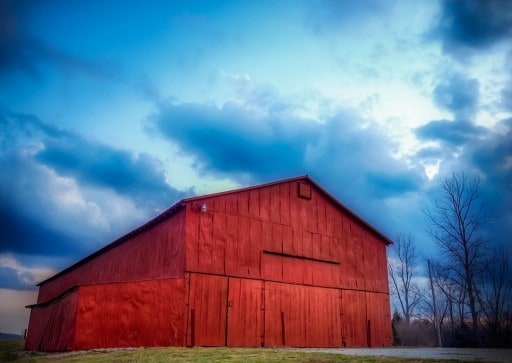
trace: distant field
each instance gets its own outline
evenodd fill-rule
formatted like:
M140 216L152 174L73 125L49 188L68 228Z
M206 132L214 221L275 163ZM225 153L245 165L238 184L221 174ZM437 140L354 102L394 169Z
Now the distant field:
M23 351L23 341L5 341L0 341L0 362L114 362L118 363L125 362L206 362L210 363L217 362L307 362L312 363L335 362L355 363L370 362L440 362L434 360L412 359L404 359L377 357L350 356L315 352L303 352L295 350L280 349L224 348L145 348L104 351L94 351L46 354L27 353Z

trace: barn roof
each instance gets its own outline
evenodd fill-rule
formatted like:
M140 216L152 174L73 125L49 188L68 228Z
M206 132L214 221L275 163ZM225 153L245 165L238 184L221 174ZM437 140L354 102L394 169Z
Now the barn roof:
M169 218L180 210L186 205L190 203L214 197L253 190L280 184L298 181L307 181L321 194L327 199L331 201L337 208L347 213L374 234L381 239L387 244L392 244L391 240L381 232L372 226L353 211L329 193L312 179L309 175L304 175L296 177L285 179L263 184L216 193L192 197L183 199L176 203L159 215L132 231L84 258L74 264L41 282L36 286L40 286L82 265L107 251L112 249L126 241L147 230L161 222Z

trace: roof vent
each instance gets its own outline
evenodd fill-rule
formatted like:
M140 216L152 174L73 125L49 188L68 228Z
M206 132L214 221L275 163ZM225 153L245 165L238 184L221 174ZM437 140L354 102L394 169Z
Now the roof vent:
M311 186L308 184L303 182L299 182L298 185L298 196L304 199L306 199L310 200L311 198Z

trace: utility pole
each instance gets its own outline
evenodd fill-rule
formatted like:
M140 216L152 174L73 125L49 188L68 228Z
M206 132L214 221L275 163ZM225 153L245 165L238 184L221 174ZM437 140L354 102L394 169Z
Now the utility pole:
M436 330L437 338L437 345L438 347L442 347L442 343L440 329L440 323L438 317L436 298L434 290L432 275L431 263L428 259L429 276L432 295L433 304L434 322L434 326Z

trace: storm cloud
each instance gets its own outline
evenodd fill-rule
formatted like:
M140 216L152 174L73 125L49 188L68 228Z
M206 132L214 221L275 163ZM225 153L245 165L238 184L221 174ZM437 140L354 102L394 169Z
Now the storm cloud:
M448 120L436 120L430 122L427 124L416 129L416 135L423 140L440 141L449 145L456 146L462 145L479 137L484 136L488 131L485 127L478 126L471 122L463 120L450 121Z
M276 103L283 104L282 100L278 98L267 104L264 110L255 110L253 105L236 105L228 104L221 107L201 104L168 104L150 118L150 127L172 143L179 146L183 152L194 157L202 173L249 179L253 183L308 173L318 180L342 200L358 210L366 209L365 217L377 223L377 214L364 207L366 198L374 198L377 204L382 203L388 198L399 197L418 191L425 180L421 169L407 165L404 161L392 157L396 146L375 126L365 125L360 116L350 110L340 109L325 120L312 120L289 115L286 119L273 115L271 111ZM380 225L386 225L381 217Z
M468 0L464 1L448 0L442 1L441 15L438 23L433 33L435 37L440 39L442 43L444 52L459 58L465 57L473 52L488 48L500 42L510 38L512 34L512 8L509 2L504 0Z
M184 151L195 155L201 167L208 170L238 173L262 173L268 177L272 177L275 171L279 170L279 174L288 175L298 171L303 163L309 145L317 140L319 135L317 126L308 120L297 119L293 120L287 120L258 112L238 105L227 104L222 107L199 104L169 105L162 109L160 113L152 117L154 127L165 137L178 144Z
M493 222L486 226L486 237L494 243L504 246L509 246L509 237L512 233L512 197L509 191L512 190L512 118L501 120L494 129L488 129L466 121L433 121L417 129L416 134L420 139L440 142L439 147L431 147L420 150L416 155L417 162L438 160L440 164L439 173L442 177L450 175L454 170L462 171L469 175L479 177L480 183L481 201L487 213L493 217Z
M433 94L435 102L441 107L452 112L457 119L472 119L478 109L479 101L479 89L480 85L478 80L466 77L458 73L452 73L442 79L440 83L435 88Z
M0 220L4 230L0 252L25 253L50 256L79 256L123 233L130 232L125 228L134 227L174 203L182 195L167 184L165 175L159 162L147 155L139 155L107 146L98 142L88 140L71 132L51 126L32 116L3 112L0 118L0 127L2 131L0 161L1 169L10 171L0 175L0 196L2 203L0 210Z
M43 74L43 67L49 65L64 74L78 73L97 78L105 78L110 79L119 77L119 68L108 62L87 59L63 50L27 31L27 24L30 20L28 15L33 11L37 12L41 4L32 0L6 0L0 2L0 49L0 75L4 73L13 72L26 75L35 80L40 80Z

